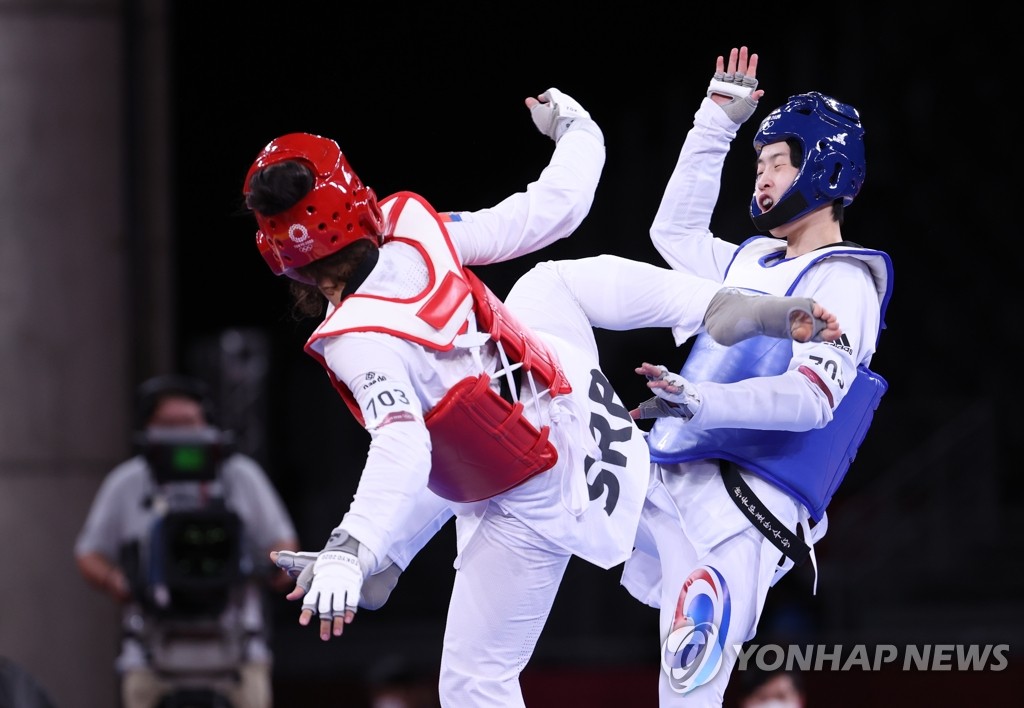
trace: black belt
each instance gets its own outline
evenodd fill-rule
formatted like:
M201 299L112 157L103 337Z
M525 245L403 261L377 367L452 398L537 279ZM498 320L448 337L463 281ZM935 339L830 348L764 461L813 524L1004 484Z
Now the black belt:
M809 546L781 523L761 501L743 479L738 468L734 463L724 460L719 460L722 477L730 497L753 525L786 556L793 560L796 565L800 565L808 558L810 551Z

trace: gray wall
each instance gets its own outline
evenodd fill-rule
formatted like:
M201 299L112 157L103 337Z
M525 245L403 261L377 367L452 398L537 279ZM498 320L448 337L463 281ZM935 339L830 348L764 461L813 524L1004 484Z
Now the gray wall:
M118 612L111 601L85 584L75 568L71 547L103 475L127 453L132 382L149 368L159 369L169 362L166 282L154 281L141 299L134 287L149 270L132 262L140 252L155 263L165 256L167 239L160 183L150 182L161 170L161 150L139 146L163 144L158 116L162 108L162 22L157 1L131 11L140 53L132 68L155 76L133 106L125 105L126 85L135 82L126 70L125 8L117 1L4 1L0 1L0 272L0 528L6 558L0 588L0 653L32 673L60 708L97 708L117 705L113 660L117 649ZM150 204L133 205L132 193L149 194ZM132 151L128 136L139 138Z

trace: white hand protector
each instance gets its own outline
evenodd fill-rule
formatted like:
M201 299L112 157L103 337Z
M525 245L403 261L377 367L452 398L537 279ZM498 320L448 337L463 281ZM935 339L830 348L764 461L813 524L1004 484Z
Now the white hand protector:
M307 571L311 573L312 581L306 594L303 599L302 610L307 610L319 615L321 620L343 617L347 611L355 612L358 608L364 574L360 558L362 548L358 541L343 531L338 530L333 533L324 550L319 553L315 562L300 573L300 580Z
M384 563L369 576L364 579L360 592L359 606L364 609L375 610L383 606L396 586L403 569L386 557ZM308 593L313 577L314 565L320 553L301 551L297 552L287 551L278 551L275 561L276 565L287 572L289 576L296 579L296 586Z
M663 366L654 366L645 364L643 368L650 387L655 392L655 397L639 404L637 418L642 419L669 417L676 417L688 420L695 415L701 403L700 393L696 386L681 376L670 372Z
M756 110L757 104L750 96L757 86L757 80L740 72L731 73L721 72L715 72L706 93L709 98L713 94L719 94L731 97L730 101L720 106L734 123L741 124L751 117Z
M555 88L550 88L539 96L541 102L531 109L531 118L541 133L551 138L557 142L577 118L591 118L590 114L573 98Z

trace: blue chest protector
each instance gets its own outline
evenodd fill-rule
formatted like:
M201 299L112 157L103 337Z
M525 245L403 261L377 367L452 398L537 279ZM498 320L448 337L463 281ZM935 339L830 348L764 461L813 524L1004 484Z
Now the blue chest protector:
M727 428L703 430L678 418L660 418L655 421L648 438L652 462L673 463L707 459L728 460L776 485L802 503L816 522L821 520L828 504L847 472L871 424L874 413L888 387L886 379L860 364L852 386L833 413L833 420L823 428L801 432ZM692 382L732 383L754 377L775 376L787 372L792 356L791 341L759 336L728 347L720 345L704 332L697 338L680 374ZM837 247L813 256L813 263L831 255L854 254L871 258L887 276L878 278L883 323L886 306L891 292L891 262L883 252ZM805 268L792 281L788 292L803 273Z
M729 460L775 484L805 505L816 522L821 520L825 509L846 473L870 426L874 413L888 385L883 378L866 367L859 366L853 385L834 412L833 420L823 428L803 432L725 428L702 430L677 418L661 418L656 421L648 438L652 461L667 463L709 459ZM765 337L756 337L729 347L723 347L705 334L700 334L680 374L689 380L730 383L756 376L774 376L785 372L792 357L791 342Z

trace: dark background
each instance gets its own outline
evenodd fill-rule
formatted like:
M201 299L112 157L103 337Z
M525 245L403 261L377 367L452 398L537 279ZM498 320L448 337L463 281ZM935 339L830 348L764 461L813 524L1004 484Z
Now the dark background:
M264 143L286 132L305 131L336 138L359 174L381 197L401 189L421 193L440 211L481 209L526 186L545 165L553 145L535 130L522 100L555 85L581 102L606 132L607 162L591 213L573 237L518 261L477 269L499 295L537 260L609 253L664 264L648 239L648 227L718 56L743 43L758 54L762 107L741 130L727 161L713 232L736 243L754 233L747 210L753 177L752 138L761 117L792 94L818 89L859 108L866 130L868 178L843 227L845 238L889 252L895 268L894 291L873 368L891 384L866 441L830 510L833 528L818 547L819 585L815 596L809 567L792 572L770 593L759 640L906 643L934 641L1021 644L1023 581L1015 559L1024 546L1012 520L1019 510L1020 413L1016 403L1021 337L1016 318L1018 204L1009 200L1008 173L1017 157L1017 66L1006 54L1009 24L981 8L902 16L854 5L764 6L752 11L718 5L656 10L643 3L610 6L499 4L469 10L318 3L216 3L173 4L171 41L178 362L181 369L201 369L196 352L229 327L256 333L269 343L262 459L295 518L304 548L318 548L347 508L369 443L302 345L315 323L290 319L286 281L271 274L254 247L255 221L241 210L241 179ZM280 687L363 685L386 657L400 656L426 675L436 669L454 557L454 531L448 527L406 573L387 609L362 613L342 639L325 646L293 622L299 610L282 600L275 609ZM574 560L523 685L551 694L556 681L595 686L594 669L606 679L592 705L618 705L607 677L646 688L652 702L657 661L656 612L632 600L618 584L618 569L602 571ZM628 404L645 395L631 368L644 359L678 368L684 358L667 331L599 332L605 371ZM909 678L827 676L857 686L861 700ZM948 699L972 677L948 675L927 683Z

